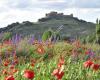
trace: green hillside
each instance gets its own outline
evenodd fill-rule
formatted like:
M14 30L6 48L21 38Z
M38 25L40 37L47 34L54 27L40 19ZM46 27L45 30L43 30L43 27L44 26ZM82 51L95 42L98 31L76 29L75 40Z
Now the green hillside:
M83 36L88 35L94 32L95 32L95 24L93 23L87 22L83 20L79 20L78 18L74 17L73 18L73 14L69 15L65 15L62 13L53 12L46 14L46 15L45 17L40 19L36 22L35 23L33 22L25 21L21 23L19 23L17 22L7 26L8 27L2 28L1 27L0 32L8 32L8 31L13 33L14 34L21 34L22 36L31 35L29 34L33 34L37 37L42 35L40 34L43 34L44 31L50 28L54 30L56 30L59 26L63 25L64 26L62 30L60 31L61 35L73 36L74 34L74 38L76 36L81 36L79 35Z

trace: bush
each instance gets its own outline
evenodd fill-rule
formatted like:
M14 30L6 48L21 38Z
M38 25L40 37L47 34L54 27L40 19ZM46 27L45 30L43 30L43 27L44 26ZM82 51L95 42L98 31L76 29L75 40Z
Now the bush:
M45 31L42 36L42 40L45 41L49 39L52 35L53 34L52 30L47 30L49 31Z
M96 39L99 44L100 44L100 20L97 19L96 24Z
M95 41L95 37L96 39L95 35L89 35L91 36L87 36L86 41L88 43L94 43Z
M63 42L60 42L54 45L54 55L62 55L60 54L68 56L72 54L70 52L73 48L73 46L67 43Z
M5 32L3 35L2 39L3 41L11 39L12 35L12 33L10 32Z

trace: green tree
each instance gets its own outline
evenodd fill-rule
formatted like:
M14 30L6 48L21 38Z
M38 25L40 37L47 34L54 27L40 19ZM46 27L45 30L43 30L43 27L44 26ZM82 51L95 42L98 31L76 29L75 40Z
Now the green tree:
M55 40L60 40L60 36L59 32L55 32L53 36L55 36Z
M52 30L48 30L44 32L42 36L42 40L45 41L47 40L52 36L53 32Z
M88 35L86 38L86 42L89 43L94 43L96 38L95 35L96 34L90 34L92 35Z
M10 32L6 32L3 34L2 41L8 40L12 37L12 33Z
M97 19L96 22L96 39L97 43L99 43L100 45L100 20Z

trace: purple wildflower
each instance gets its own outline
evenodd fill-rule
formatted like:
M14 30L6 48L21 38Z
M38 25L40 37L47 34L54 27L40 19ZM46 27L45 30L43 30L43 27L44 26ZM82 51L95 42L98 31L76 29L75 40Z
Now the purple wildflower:
M33 34L31 38L30 38L28 42L29 44L33 44L34 40L34 36Z

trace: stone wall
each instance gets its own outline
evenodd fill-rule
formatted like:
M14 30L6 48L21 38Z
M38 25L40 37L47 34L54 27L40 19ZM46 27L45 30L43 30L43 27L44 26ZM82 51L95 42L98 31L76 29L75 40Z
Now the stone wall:
M51 12L46 14L45 16L48 18L53 17L58 17L56 16L61 17L67 16L72 17L73 17L73 14L67 15L62 14L64 13L58 13L53 11Z

